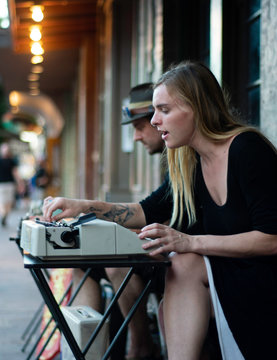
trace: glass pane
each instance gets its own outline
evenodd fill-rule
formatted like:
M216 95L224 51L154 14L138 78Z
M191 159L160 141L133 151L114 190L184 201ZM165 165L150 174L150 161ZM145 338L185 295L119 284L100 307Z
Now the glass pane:
M10 25L9 18L8 4L7 0L0 0L0 29L7 29L9 26Z
M260 87L256 87L248 91L248 106L250 119L250 123L256 126L259 126L260 122Z
M249 0L249 16L253 15L256 11L260 10L261 6L261 0Z
M248 78L248 82L251 83L259 79L260 77L260 18L257 18L256 20L249 25L249 63Z

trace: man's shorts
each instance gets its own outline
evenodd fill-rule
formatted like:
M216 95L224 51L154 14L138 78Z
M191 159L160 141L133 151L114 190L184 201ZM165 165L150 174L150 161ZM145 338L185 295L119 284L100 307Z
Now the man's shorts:
M165 272L166 270L164 266L157 271L152 280L151 286L150 287L150 291L160 295L162 295L164 291ZM105 279L109 281L109 277L108 279L105 269L106 268L95 268L90 270L89 276L98 283L99 283L101 279ZM138 275L143 281L145 284L150 278L151 274L151 270L150 270L146 267L135 267L134 270L134 274ZM85 272L86 270L87 269L81 268L81 270Z

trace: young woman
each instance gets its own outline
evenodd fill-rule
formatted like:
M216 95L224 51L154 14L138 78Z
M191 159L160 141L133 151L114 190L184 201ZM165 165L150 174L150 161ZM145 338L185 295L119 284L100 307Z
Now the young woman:
M277 164L276 149L257 130L240 124L230 110L220 87L212 73L204 65L186 61L165 73L155 85L153 100L155 112L151 122L159 130L168 150L169 182L172 194L168 194L168 186L163 186L139 204L111 204L99 201L56 198L50 204L46 198L44 208L46 219L50 220L55 209L60 208L64 211L53 220L83 212L93 211L101 218L116 221L127 227L144 227L139 236L154 239L143 247L161 246L152 251L152 255L169 252L173 263L167 274L163 306L165 331L169 360L194 360L202 358L202 351L211 317L215 317L223 359L232 360L276 359L277 355L275 340L277 329ZM169 226L162 225L169 217L172 221Z
M203 225L203 235L189 235L156 223L146 226L140 234L140 238L149 237L154 239L151 245L163 245L153 255L163 251L176 252L172 257L172 266L168 272L164 300L164 317L169 359L199 359L211 316L215 314L223 359L277 359L277 351L274 341L277 330L277 185L277 161L276 150L258 131L238 123L228 107L221 89L212 73L203 65L187 62L165 73L155 86L153 101L155 112L151 122L160 131L168 150L168 161L174 204L171 224L177 220L180 227L186 217L191 225L200 217ZM183 200L186 210L182 208Z

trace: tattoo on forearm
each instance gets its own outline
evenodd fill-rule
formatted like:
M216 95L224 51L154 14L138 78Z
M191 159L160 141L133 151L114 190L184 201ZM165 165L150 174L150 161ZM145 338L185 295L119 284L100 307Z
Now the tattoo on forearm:
M131 210L129 206L119 204L117 205L112 206L111 210L102 215L106 216L105 217L121 225L124 225L133 215L134 217L134 212Z
M98 217L104 219L115 222L121 225L124 225L133 215L134 217L134 211L131 210L129 206L120 204L116 204L118 205L113 205L109 211L105 212L101 209L92 206L88 209L87 213L91 212L95 212Z
M102 210L98 208L92 206L88 208L85 212L85 214L93 213L97 214L101 214L102 212Z

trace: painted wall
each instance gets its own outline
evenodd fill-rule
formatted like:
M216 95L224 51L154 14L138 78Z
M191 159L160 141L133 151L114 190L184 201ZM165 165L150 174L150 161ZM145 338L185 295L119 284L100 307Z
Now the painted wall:
M262 0L262 15L261 38L261 129L270 139L277 147L277 68L277 0Z

